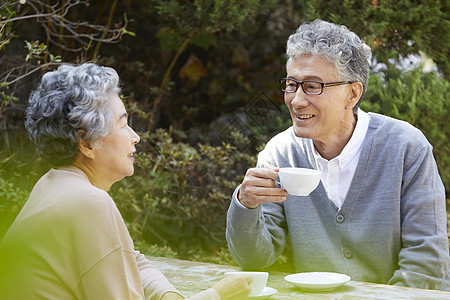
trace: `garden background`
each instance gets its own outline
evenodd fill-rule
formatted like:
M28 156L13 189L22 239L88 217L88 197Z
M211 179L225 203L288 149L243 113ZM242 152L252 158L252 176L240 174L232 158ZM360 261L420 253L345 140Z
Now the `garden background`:
M23 123L28 94L38 83L41 75L63 63L79 63L90 61L115 68L122 79L124 101L130 114L130 123L141 135L134 176L114 185L110 192L122 213L137 248L146 254L226 264L235 264L228 252L224 235L226 211L234 188L240 183L247 168L255 165L257 153L271 137L292 124L276 81L285 75L285 46L288 36L304 21L319 18L345 25L358 34L372 49L372 72L367 94L361 106L363 110L377 112L407 121L421 129L432 144L440 173L446 187L448 205L450 181L449 134L448 109L449 105L450 39L449 1L429 0L263 0L195 0L191 1L175 0L115 0L95 1L73 0L32 0L2 1L0 9L0 239L19 212L35 183L51 166L36 155L26 136ZM272 269L292 271L288 248Z

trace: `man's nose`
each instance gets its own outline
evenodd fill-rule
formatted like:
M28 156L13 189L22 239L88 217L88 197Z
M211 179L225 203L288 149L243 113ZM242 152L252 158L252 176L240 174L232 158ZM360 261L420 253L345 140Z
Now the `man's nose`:
M297 107L307 106L309 103L310 102L306 99L309 97L303 90L301 86L299 86L297 90L294 94L294 96L291 102L291 105Z

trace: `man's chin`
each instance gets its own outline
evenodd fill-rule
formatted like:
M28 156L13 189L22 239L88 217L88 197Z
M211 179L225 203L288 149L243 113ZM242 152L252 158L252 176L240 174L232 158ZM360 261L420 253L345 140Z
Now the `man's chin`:
M311 138L309 134L305 132L305 130L298 128L294 127L293 130L295 136L299 138Z

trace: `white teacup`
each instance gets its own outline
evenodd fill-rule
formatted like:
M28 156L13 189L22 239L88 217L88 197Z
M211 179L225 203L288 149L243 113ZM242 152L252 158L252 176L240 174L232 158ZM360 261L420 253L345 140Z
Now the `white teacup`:
M263 291L267 284L269 273L267 272L263 272L241 271L231 271L229 272L225 272L226 277L227 276L234 275L241 275L250 276L252 279L252 283L250 283L249 288L250 286L251 291L249 296L255 296L259 294Z
M320 181L321 177L321 172L315 169L301 168L285 167L287 168L279 168L279 172L278 174L280 182L281 187L287 190L290 195L302 196L306 196L310 194L318 185Z

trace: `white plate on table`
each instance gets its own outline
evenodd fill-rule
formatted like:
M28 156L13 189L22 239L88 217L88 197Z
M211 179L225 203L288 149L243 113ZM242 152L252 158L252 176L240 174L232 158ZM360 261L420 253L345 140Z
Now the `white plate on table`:
M258 294L253 296L249 296L249 299L263 299L271 296L278 292L277 291L275 288L268 287L266 287Z
M328 272L307 272L303 273L300 273L288 275L284 279L297 287L298 287L304 290L311 291L329 291L334 289L342 285L351 280L351 277L345 274L336 273Z

